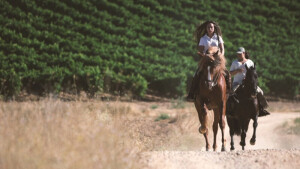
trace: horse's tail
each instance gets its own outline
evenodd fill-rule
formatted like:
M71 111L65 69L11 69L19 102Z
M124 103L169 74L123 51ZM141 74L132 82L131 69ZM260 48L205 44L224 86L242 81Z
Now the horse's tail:
M241 133L241 128L239 124L238 119L231 117L227 117L227 122L230 129L231 130L233 130L235 135L240 135Z

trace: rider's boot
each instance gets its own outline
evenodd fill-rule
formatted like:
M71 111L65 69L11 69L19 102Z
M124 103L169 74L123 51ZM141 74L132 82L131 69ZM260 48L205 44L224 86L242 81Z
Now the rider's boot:
M228 70L227 69L223 72L225 72L224 76L225 74L226 88L226 92L227 94L231 94L232 93L231 90L231 76Z
M186 101L194 101L195 99L195 95L197 88L197 87L199 83L200 72L197 71L199 70L197 70L192 80L192 82L188 95L186 99L188 100Z
M259 105L259 113L258 117L260 117L270 115L270 113L266 110L262 108L263 107Z
M259 93L258 91L257 96L259 107L259 117L264 116L270 115L270 113L266 110L265 110L268 106L268 104L265 98L260 91Z
M195 77L193 77L192 83L190 88L189 91L188 95L186 99L188 100L186 101L194 101L195 97L194 91L195 89L196 84L195 86Z

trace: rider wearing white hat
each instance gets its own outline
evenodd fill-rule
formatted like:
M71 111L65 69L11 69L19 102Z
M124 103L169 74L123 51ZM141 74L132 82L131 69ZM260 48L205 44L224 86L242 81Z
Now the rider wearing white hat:
M248 68L250 67L254 67L254 65L253 61L249 59L249 54L245 51L244 47L239 47L236 53L237 53L237 60L234 60L232 64L230 69L230 73L233 77L234 78L232 88L234 92L238 87L239 87L246 75L246 71L247 71L245 66L246 64ZM260 112L259 116L263 116L271 114L265 110L268 106L268 104L263 94L263 92L260 87L257 86L257 96L260 107Z

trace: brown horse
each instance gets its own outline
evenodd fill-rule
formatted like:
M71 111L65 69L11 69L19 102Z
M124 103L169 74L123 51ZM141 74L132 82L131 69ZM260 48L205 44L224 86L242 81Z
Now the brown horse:
M199 64L199 68L201 73L200 75L199 89L196 93L195 106L197 110L199 119L201 125L199 128L199 132L204 135L206 142L206 150L209 151L210 147L208 139L208 122L209 118L208 114L208 110L213 110L214 119L213 124L213 129L214 137L213 148L215 152L217 147L216 138L218 130L218 123L220 127L222 134L222 151L225 151L225 146L224 131L225 127L226 99L226 83L224 73L226 61L223 55L219 51L218 47L210 47L207 51L205 56L201 60Z

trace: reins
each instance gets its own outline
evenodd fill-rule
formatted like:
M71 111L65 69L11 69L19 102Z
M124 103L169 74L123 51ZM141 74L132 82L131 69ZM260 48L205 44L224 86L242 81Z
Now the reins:
M246 84L245 80L246 79L244 79L238 88L241 88L236 90L236 91L239 90L243 92L244 94L247 90L245 87L245 82ZM237 96L239 100L242 99L247 100L256 99L257 97L257 92L256 90L255 97L251 97L253 96L251 95L248 97L239 97L237 94Z
M208 87L212 87L211 88L215 86L216 86L218 82L217 82L219 78L220 74L220 72L218 72L213 78L212 80L209 79L206 81L208 85L210 84L212 85Z
M217 85L218 84L218 80L220 76L221 72L217 72L213 77L213 79L211 79L210 68L212 67L210 66L207 67L208 75L206 76L208 76L206 80L205 81L205 82L209 89L210 89ZM220 56L216 56L219 58L215 58L213 65L213 67L215 67L219 65L220 65L221 62L219 61L221 61L219 57ZM215 57L215 55L219 53L219 50L212 55Z

